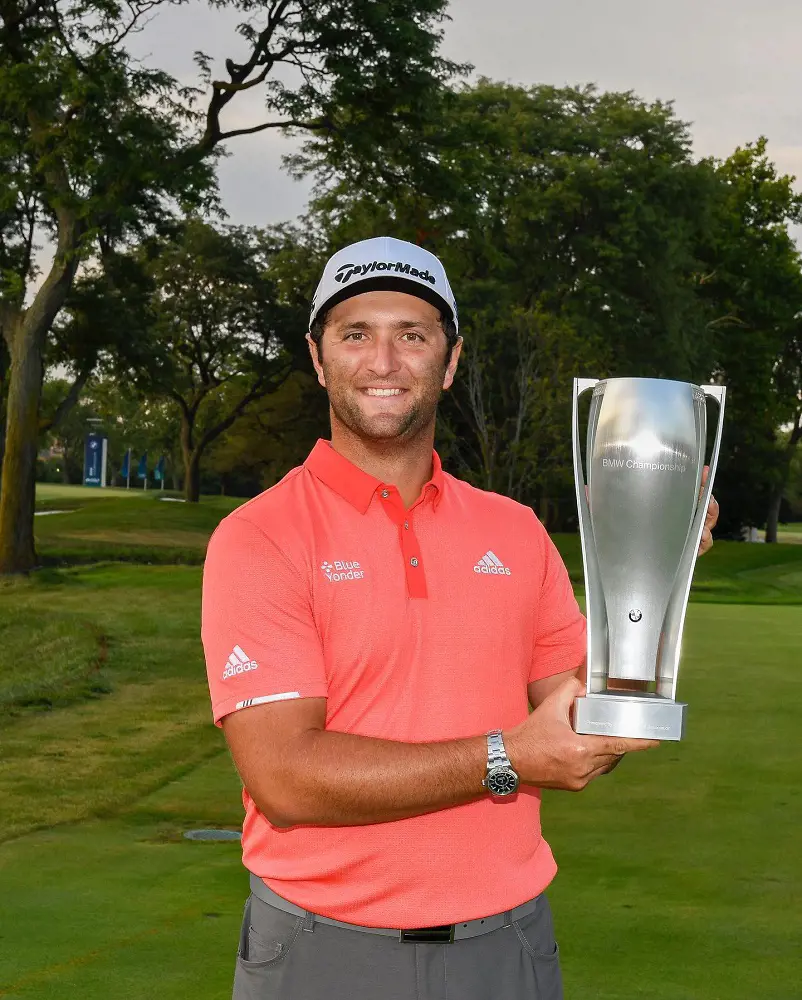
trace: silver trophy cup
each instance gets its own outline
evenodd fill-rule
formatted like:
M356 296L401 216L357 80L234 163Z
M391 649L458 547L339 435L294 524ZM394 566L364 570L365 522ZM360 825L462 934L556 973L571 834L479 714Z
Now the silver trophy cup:
M574 379L573 408L574 467L585 578L587 627L587 694L575 701L574 727L577 733L671 740L682 739L687 705L676 701L679 656L687 602L719 453L726 388L650 378L612 378L604 380ZM719 403L718 422L705 487L700 494L706 442L706 399L709 395ZM585 391L593 389L590 406L584 476L579 427L579 398ZM608 678L647 682L645 691L618 690L608 687Z

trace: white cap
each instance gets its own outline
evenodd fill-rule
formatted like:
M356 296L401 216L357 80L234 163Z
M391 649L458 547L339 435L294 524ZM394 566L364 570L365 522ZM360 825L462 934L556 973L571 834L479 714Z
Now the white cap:
M310 319L310 326L319 314L351 296L374 290L395 290L418 296L444 310L458 327L456 303L443 266L437 256L414 244L389 237L377 237L358 242L338 251L328 260L314 296Z

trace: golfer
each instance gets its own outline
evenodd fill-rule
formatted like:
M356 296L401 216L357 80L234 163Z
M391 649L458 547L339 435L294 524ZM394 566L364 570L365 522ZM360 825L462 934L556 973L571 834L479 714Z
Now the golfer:
M331 441L319 440L304 464L223 520L210 542L204 573L202 631L215 724L222 727L244 787L243 862L251 875L236 963L234 1000L556 1000L562 996L558 951L545 890L557 871L540 826L541 788L578 790L614 767L623 754L656 745L651 741L576 735L568 720L573 699L584 690L585 624L560 556L531 509L445 474L433 444L438 399L454 380L462 346L454 297L440 260L417 245L381 237L348 246L328 260L314 298L308 339L314 367L330 401Z

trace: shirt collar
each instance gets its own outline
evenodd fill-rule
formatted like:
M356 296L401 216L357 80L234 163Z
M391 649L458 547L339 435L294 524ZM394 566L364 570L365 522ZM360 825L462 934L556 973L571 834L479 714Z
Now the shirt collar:
M363 514L367 512L372 498L376 491L387 485L360 469L346 458L334 450L330 442L319 439L307 459L304 465L313 475L349 502ZM436 509L442 497L444 476L440 459L437 452L433 450L432 455L433 470L431 479L423 488L423 493L432 492L432 506Z

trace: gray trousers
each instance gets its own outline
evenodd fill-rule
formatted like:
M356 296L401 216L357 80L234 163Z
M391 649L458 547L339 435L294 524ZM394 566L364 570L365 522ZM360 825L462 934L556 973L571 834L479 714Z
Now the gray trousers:
M233 1000L536 1000L563 1000L558 953L550 910L545 894L540 896L534 913L487 934L450 943L414 943L315 922L313 912L301 917L282 911L251 895L246 903L236 964Z

